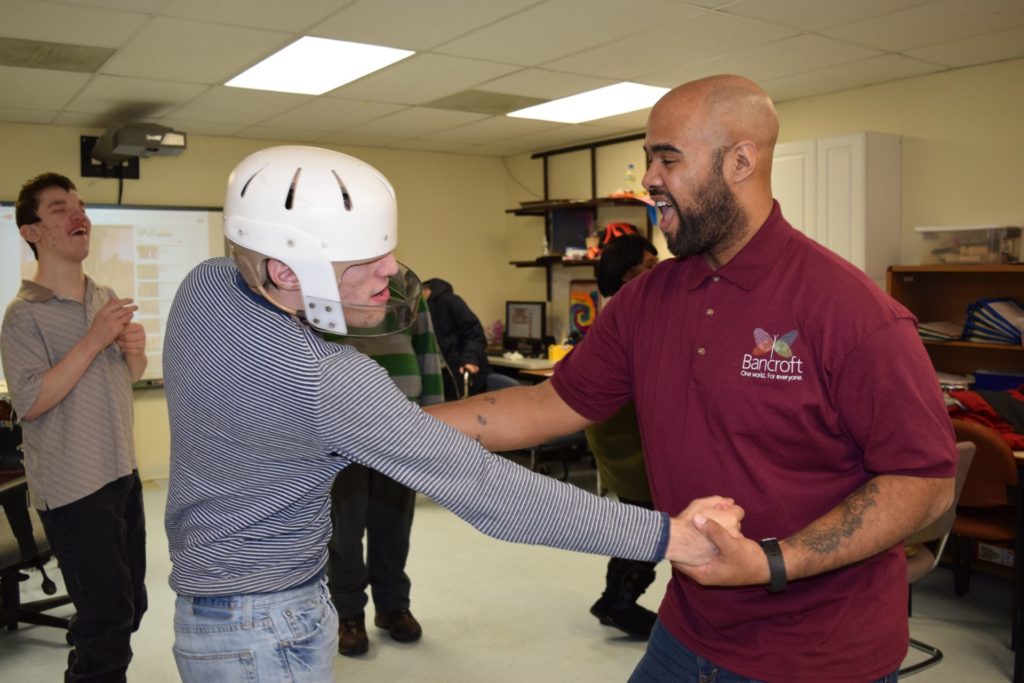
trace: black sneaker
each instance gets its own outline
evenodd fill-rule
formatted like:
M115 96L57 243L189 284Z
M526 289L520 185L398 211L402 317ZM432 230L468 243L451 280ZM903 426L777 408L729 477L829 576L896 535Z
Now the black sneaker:
M338 632L339 638L338 650L341 655L348 656L356 656L368 652L368 637L365 626L364 615L360 614L354 617L340 619Z
M387 630L393 639L400 642L412 642L421 638L422 630L419 623L407 608L403 608L391 612L383 613L377 613L375 617L375 626Z
M658 616L654 612L634 603L625 608L611 605L600 599L590 608L591 614L598 618L601 624L617 628L631 636L637 638L648 639Z

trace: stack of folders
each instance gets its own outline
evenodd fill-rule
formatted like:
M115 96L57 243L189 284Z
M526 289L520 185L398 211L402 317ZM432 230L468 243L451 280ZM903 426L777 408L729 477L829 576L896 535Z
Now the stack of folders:
M945 321L936 321L938 322L919 323L919 334L921 339L931 341L957 341L963 339L964 329L962 325L953 322Z
M973 342L995 343L1021 345L1022 341L1022 329L1024 329L1024 307L1018 301L1008 298L982 299L968 306L968 319L964 329L964 340Z

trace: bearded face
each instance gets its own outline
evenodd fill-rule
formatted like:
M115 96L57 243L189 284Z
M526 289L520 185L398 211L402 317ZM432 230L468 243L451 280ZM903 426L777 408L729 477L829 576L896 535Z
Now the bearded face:
M735 197L723 178L723 161L726 149L720 147L715 153L708 171L702 183L690 193L689 201L684 200L682 188L676 190L669 181L664 187L651 189L652 198L657 193L657 202L662 211L663 223L666 218L673 229L665 232L667 245L672 254L681 258L727 248L740 239L744 233L745 217Z

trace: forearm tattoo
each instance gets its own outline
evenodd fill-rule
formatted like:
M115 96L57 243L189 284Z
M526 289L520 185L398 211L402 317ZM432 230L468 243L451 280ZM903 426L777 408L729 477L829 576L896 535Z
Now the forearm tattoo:
M870 481L860 489L849 496L839 508L840 518L829 527L810 527L796 534L794 540L804 547L817 553L825 555L835 552L843 541L851 537L863 526L865 513L877 505L878 486L875 482Z

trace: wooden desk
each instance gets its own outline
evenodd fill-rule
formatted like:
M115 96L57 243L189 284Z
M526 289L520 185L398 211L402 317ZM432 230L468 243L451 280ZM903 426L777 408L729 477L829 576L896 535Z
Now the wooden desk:
M501 356L487 356L488 363L493 366L511 368L519 370L546 370L554 367L555 362L545 358L535 358L507 359Z
M528 369L519 371L519 375L528 381L538 383L552 377L554 373L554 368L550 368L548 369Z

